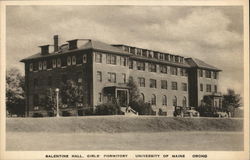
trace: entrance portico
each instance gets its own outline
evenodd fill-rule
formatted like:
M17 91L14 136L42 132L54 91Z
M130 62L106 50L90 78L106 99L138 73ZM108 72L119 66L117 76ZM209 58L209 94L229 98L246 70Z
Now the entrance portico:
M107 98L107 102L114 102L114 100L122 107L127 107L129 103L129 87L119 84L121 85L113 86L109 86L104 88L104 94Z

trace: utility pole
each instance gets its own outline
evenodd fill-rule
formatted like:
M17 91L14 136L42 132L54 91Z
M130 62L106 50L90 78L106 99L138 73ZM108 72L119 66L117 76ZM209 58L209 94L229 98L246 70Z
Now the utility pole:
M59 114L59 89L57 88L55 89L56 93L56 102L57 112L56 117L60 117Z

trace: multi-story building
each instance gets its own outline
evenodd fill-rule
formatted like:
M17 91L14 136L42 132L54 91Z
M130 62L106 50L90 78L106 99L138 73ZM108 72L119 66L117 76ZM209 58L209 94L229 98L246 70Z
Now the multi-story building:
M54 36L54 45L48 45L41 46L41 52L22 60L25 64L26 103L26 108L27 116L31 116L35 113L39 112L45 114L44 109L45 106L41 103L45 97L46 89L51 88L60 88L60 84L70 80L74 81L83 88L83 95L82 106L94 107L99 104L105 103L114 99L123 107L127 106L129 102L129 88L127 85L128 79L133 79L137 84L140 91L141 98L143 101L151 103L154 110L157 114L159 109L167 112L168 108L175 106L186 106L199 107L205 94L212 98L214 107L221 107L221 97L218 91L218 79L220 70L200 60L192 58L184 58L183 56L146 49L124 45L110 45L98 41L87 39L77 39L71 40L66 44L58 45L58 36ZM53 51L50 51L51 46L54 47ZM80 108L84 113L84 107Z

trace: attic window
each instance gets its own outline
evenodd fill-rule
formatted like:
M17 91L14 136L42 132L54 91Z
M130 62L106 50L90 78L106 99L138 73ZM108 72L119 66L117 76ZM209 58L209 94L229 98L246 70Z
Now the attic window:
M76 49L77 47L77 40L70 40L72 41L68 41L69 45L69 50Z

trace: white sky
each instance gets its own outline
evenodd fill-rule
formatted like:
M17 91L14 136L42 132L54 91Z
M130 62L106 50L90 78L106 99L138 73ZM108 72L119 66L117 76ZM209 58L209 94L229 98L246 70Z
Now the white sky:
M223 70L220 76L220 90L225 93L227 88L232 88L242 95L243 90L243 7L193 7L187 6L183 7L167 6L7 6L7 22L6 26L7 30L7 68L16 67L23 71L25 66L19 61L24 58L39 52L38 45L53 44L53 35L58 34L60 39L59 42L64 43L68 40L79 38L89 38L98 40L112 44L126 44L139 47L164 51L189 57L194 57L202 60Z

